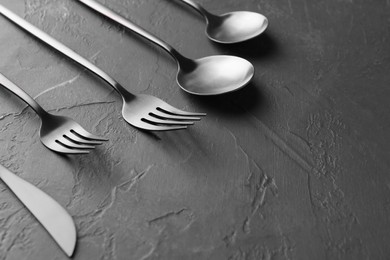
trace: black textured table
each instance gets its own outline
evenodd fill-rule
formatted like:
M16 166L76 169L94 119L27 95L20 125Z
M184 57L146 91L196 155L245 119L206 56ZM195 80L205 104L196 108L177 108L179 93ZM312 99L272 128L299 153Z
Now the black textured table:
M121 118L121 99L109 86L79 66L23 31L4 18L0 17L0 71L34 97L46 109L56 114L72 117L93 132L111 140L90 154L81 156L60 156L41 145L38 132L40 121L36 114L21 101L4 89L0 88L0 163L49 194L68 210L74 218L78 233L78 241L74 259L359 259L390 259L390 132L390 5L390 1L326 0L269 1L265 0L199 0L205 7L216 14L242 9L259 12L269 18L270 25L265 34L246 43L228 46L211 43L204 35L204 22L200 16L179 2L168 0L107 0L102 3L166 40L188 57L198 58L214 54L229 54L243 57L254 63L256 74L252 83L238 92L216 97L196 97L185 93L175 84L176 63L163 51L73 0L1 0L0 3L67 45L112 75L130 91L158 96L176 107L191 111L207 112L208 116L187 130L152 134L135 129ZM2 182L0 188L0 259L66 259L65 255L45 231Z

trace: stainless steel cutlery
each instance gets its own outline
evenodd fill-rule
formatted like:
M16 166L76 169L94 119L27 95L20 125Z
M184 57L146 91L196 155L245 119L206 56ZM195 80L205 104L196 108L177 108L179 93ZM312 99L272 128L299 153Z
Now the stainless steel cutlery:
M177 63L178 67L176 80L179 86L186 92L197 95L217 95L237 90L248 84L254 75L254 66L246 60L235 56L221 55L211 56L199 59L190 59L182 55L170 45L99 3L93 0L77 0L90 8L122 25L161 47L171 55ZM0 13L17 25L77 63L89 70L109 84L123 99L122 116L131 125L141 129L153 131L163 131L184 129L201 119L204 113L187 112L174 107L160 99L149 95L131 93L108 74L86 59L55 39L4 7L0 4ZM65 209L44 192L10 172L4 166L0 165L0 177L43 226L67 255L71 256L74 252L76 241L76 229L72 218ZM47 148L60 153L69 154L85 154L107 140L88 132L76 122L69 118L52 114L43 109L32 97L0 73L0 85L12 92L26 103L37 113L41 120L40 139ZM234 12L218 16L210 13L201 6L191 0L180 0L201 13L207 21L206 35L212 40L221 43L234 43L250 39L262 33L268 25L268 20L260 14L249 12Z
M72 154L80 154L87 153L97 145L98 145L107 140L88 132L76 122L69 118L62 116L54 115L44 110L33 98L3 75L0 72L0 85L6 88L32 107L41 119L40 137L43 144L48 148L59 153Z
M3 181L43 226L62 249L69 257L73 254L75 248L77 236L76 235L76 230L74 222L72 218L63 207L48 195L33 185L14 174L0 164L0 177Z
M217 15L213 14L208 11L199 4L191 0L179 0L182 2L190 6L203 16L206 22L206 36L211 40L219 43L228 44L237 43L251 39L263 33L268 26L268 19L263 15L258 13L245 11L238 11L226 13L227 14Z

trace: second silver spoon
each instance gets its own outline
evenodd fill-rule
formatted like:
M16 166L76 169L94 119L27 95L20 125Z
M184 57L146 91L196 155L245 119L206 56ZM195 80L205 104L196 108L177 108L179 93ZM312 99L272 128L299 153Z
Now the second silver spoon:
M207 25L206 30L206 34L209 39L218 43L229 44L242 42L253 38L263 33L268 26L268 19L261 14L255 12L241 11L231 12L220 15L213 14L204 9L201 5L191 0L180 0L193 8L205 18Z

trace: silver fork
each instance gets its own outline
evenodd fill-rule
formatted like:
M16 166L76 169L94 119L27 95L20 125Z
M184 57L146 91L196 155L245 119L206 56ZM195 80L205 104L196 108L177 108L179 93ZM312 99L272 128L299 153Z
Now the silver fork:
M143 94L133 94L128 91L114 79L102 70L66 46L2 6L0 4L0 13L16 24L36 37L89 70L104 80L118 92L121 96L123 101L122 114L123 118L130 124L141 129L155 131L161 131L185 129L188 125L192 125L196 121L201 120L200 116L205 116L205 113L194 113L188 112L178 109L155 97Z
M100 145L105 139L99 137L92 134L87 131L77 123L71 119L63 116L59 116L51 114L43 109L34 99L12 82L0 73L0 84L13 93L33 108L41 119L40 135L41 141L46 147L59 153L72 154L82 154L89 153L89 150L94 149L96 145Z

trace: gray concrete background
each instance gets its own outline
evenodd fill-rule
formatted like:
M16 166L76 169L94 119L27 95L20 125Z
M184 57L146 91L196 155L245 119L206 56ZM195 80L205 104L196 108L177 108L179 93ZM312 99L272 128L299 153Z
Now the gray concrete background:
M390 174L390 120L389 116L390 76L390 2L385 0L283 0L279 1L259 0L198 0L211 12L220 13L236 10L258 11L269 17L270 25L266 34L245 44L226 46L211 43L204 35L204 24L202 18L185 6L171 0L107 0L101 2L176 46L185 55L195 58L213 54L232 54L247 58L255 65L256 73L252 84L237 93L211 98L190 96L179 89L175 82L176 63L161 50L102 17L73 0L0 0L2 4L61 41L105 70L131 91L155 95L179 108L209 113L207 117L186 131L150 134L132 128L120 117L121 99L111 88L91 74L15 26L0 16L0 71L36 98L42 106L56 114L70 116L95 133L106 136L110 141L87 156L61 156L50 151L40 143L38 129L41 122L31 109L4 89L0 89L0 162L22 177L48 193L66 208L74 218L79 233L75 259L390 259ZM0 259L67 259L62 251L29 213L1 182L0 187Z

